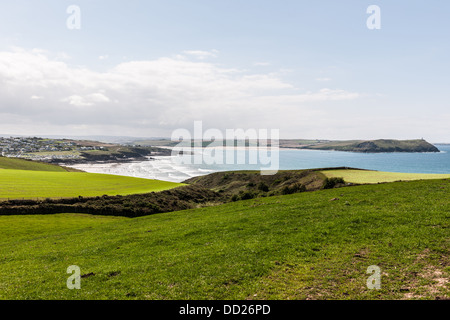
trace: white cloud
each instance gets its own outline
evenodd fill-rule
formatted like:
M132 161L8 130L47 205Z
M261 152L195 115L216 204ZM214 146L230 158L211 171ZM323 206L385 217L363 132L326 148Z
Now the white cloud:
M84 98L80 96L76 95L73 95L61 100L62 102L66 102L73 106L80 107L87 106L91 106L94 104L91 102L89 102Z
M182 52L187 55L192 56L200 60L203 60L209 58L217 58L219 51L214 49L210 51L194 50L190 50Z
M328 82L333 80L330 78L325 77L323 78L316 78L316 81L321 82Z
M95 103L96 102L110 102L110 99L102 93L94 93L88 96L88 97L91 101Z
M282 79L280 74L251 73L235 68L225 68L213 63L209 63L198 57L208 57L218 52L189 52L194 61L185 58L165 57L154 60L124 62L105 72L98 72L85 68L72 66L57 59L50 58L50 54L40 50L29 51L17 48L12 51L0 52L0 125L3 131L20 134L33 129L30 134L49 133L78 134L81 127L84 134L133 135L147 136L156 135L170 135L173 130L181 127L190 128L195 120L203 120L206 126L222 129L229 128L264 128L297 129L302 136L298 121L317 123L317 117L327 117L323 104L327 105L361 98L360 94L349 91L325 88L318 91L300 92L296 87Z

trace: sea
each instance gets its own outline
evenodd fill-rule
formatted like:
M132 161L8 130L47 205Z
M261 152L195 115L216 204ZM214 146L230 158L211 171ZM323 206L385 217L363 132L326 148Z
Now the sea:
M316 150L280 149L278 155L278 162L277 169L282 170L289 170L336 167L347 167L390 172L450 174L450 145L436 145L441 152L437 153L363 153ZM176 182L182 182L190 178L221 171L248 170L264 170L267 166L250 163L247 149L235 150L234 161L230 164L222 164L213 161L212 154L205 154L203 149L193 149L193 155L171 156L164 156L152 157L145 161L114 164L108 163L81 164L71 166L89 172L119 175ZM204 161L195 163L194 156L202 153ZM246 157L244 163L238 164L238 156ZM272 154L268 152L269 159Z

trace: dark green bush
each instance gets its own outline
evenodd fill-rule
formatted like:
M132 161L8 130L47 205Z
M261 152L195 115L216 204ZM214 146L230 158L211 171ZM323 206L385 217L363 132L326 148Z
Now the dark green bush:
M219 201L219 194L211 190L196 186L184 186L172 190L168 190L155 193L121 196L109 196L86 198L55 199L37 200L11 200L0 203L0 215L27 215L54 214L63 212L68 213L76 213L108 215L134 217L163 212L167 212L183 210L195 207L197 203L204 203L212 201Z
M338 177L335 177L331 178L327 178L325 179L323 184L322 189L331 189L339 185L341 185L345 184L345 182L343 178Z
M268 192L269 191L269 187L263 182L260 182L258 185L258 190L265 192Z
M306 187L303 185L299 183L295 183L284 187L283 188L281 191L282 194L285 195L302 192L304 192L306 191Z
M241 200L246 200L253 199L255 196L256 195L251 192L244 192L240 197Z

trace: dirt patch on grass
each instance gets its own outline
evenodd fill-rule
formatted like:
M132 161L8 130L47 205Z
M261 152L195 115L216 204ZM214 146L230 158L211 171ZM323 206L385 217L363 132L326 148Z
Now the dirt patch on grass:
M369 249L368 248L364 248L359 251L359 252L354 254L353 257L356 258L364 259L368 258L369 253Z
M416 275L419 277L431 283L421 286L418 284L422 281L416 280L408 289L409 291L414 290L414 292L409 292L404 295L404 299L421 299L433 297L436 299L450 299L449 290L447 286L449 284L449 280L443 271L434 266L429 265L420 273Z
M269 299L292 300L304 300L319 299L322 295L320 292L320 288L316 288L311 284L314 279L314 269L311 269L305 266L296 266L288 264L282 264L276 260L274 270L269 275L263 278L256 293L253 293L246 298L248 300L260 299L265 300Z
M440 257L438 265L430 264L429 259L431 254L430 250L427 249L418 255L415 264L423 264L422 270L419 272L411 272L411 280L405 290L407 291L404 295L403 299L428 299L432 298L437 300L444 299L450 299L450 287L449 272L445 270L450 266L450 259L448 255L443 255Z
M266 300L316 300L339 299L354 299L363 295L365 289L364 280L365 273L361 271L359 276L355 274L353 269L340 266L316 264L301 264L297 265L289 264L275 264L273 271L266 277L262 278L257 291L247 297L247 300L259 299Z
M255 291L247 297L248 300L257 299L299 300L350 299L385 299L408 300L420 299L435 300L445 300L450 299L450 257L444 253L426 250L417 255L416 259L403 268L399 265L381 266L382 283L381 290L368 290L367 285L367 280L369 276L366 272L367 267L371 264L371 250L367 247L363 247L358 250L332 257L330 256L314 263L306 263L292 264L275 261L273 270L270 274L262 278Z

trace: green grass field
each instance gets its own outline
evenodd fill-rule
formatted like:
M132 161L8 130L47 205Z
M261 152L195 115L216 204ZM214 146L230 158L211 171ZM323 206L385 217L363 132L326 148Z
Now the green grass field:
M403 181L419 180L442 179L450 179L450 174L427 174L405 173L382 172L378 171L354 170L326 170L321 172L329 178L338 177L342 177L346 182L362 184L368 184L388 182Z
M92 228L108 222L114 222L126 219L122 217L103 216L99 216L80 214L55 214L57 215L52 215L50 219L40 215L30 216L0 216L0 231L2 239L26 240L35 239L48 236L81 229L86 228Z
M39 171L62 172L67 172L67 169L59 166L40 162L21 159L15 158L0 157L0 169L5 169L28 170Z
M37 171L15 170L0 170L0 199L4 199L58 198L85 196L86 197L108 195L125 195L160 191L170 189L182 185L170 182L129 177L102 174L98 174L79 172L53 172Z
M218 206L161 214L140 218L108 218L73 215L0 217L0 299L434 299L438 297L450 297L450 221L450 180L430 180L358 186L241 201ZM72 265L80 266L82 275L81 290L70 290L66 288L67 268ZM367 268L374 264L381 268L381 290L369 290L366 286Z

